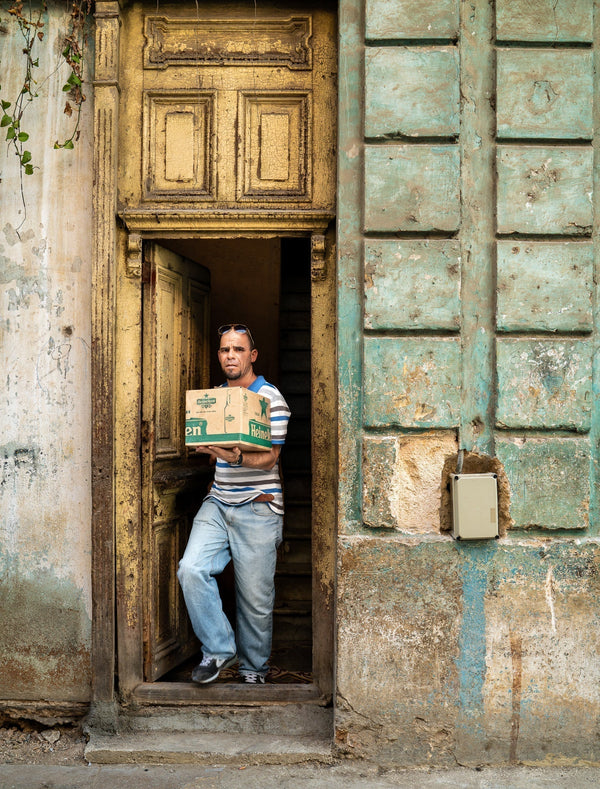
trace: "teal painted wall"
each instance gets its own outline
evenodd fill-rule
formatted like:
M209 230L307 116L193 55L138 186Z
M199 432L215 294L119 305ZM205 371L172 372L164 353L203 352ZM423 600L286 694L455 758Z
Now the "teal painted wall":
M340 128L338 218L339 271L338 286L340 453L336 741L349 753L372 755L389 764L480 764L493 762L600 761L597 642L600 638L598 582L598 259L598 95L594 79L600 43L599 8L592 0L471 0L342 0L340 7ZM499 469L501 536L498 541L457 543L449 536L450 510L445 487L460 448L468 451L469 471Z

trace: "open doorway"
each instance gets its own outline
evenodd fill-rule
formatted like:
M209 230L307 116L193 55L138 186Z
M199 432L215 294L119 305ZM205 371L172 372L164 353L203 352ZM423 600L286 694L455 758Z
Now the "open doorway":
M205 343L209 349L208 385L217 386L224 380L217 359L217 327L227 322L242 322L251 327L260 354L254 369L281 390L293 413L281 460L286 510L284 518L283 542L278 557L271 668L267 681L275 683L310 683L313 677L311 535L312 531L311 478L311 237L266 238L158 240L158 244L194 264L209 283L209 313ZM146 670L146 681L188 682L192 668L199 659L200 645L191 638L179 661L164 673L155 670L151 677ZM181 491L186 498L186 521L174 555L167 561L178 561L185 544L191 521L205 494L205 482L201 477L196 489ZM235 609L232 572L230 565L220 577L221 594L227 615L234 625ZM237 672L232 668L221 673L218 683L237 682ZM178 607L185 606L177 588ZM171 567L164 577L172 578L175 570Z

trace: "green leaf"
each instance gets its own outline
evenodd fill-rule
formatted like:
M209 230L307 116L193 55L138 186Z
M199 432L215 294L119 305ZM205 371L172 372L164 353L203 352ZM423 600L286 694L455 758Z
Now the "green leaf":
M6 141L8 141L14 139L16 135L15 128L12 126L10 126L7 131L6 137Z
M56 150L61 148L61 145L60 145L57 140L54 144L53 148Z
M70 150L74 149L74 144L72 140L68 140L64 143L63 148L66 149Z
M24 142L28 140L29 138L29 134L25 132L20 132L18 135L18 139L20 142Z
M68 45L62 52L62 56L66 58L69 56L70 51L70 47Z
M2 109L4 110L8 109L11 105L11 102L10 102L3 100L1 102Z
M34 171L34 169L32 165L30 164L26 164L24 168L25 174L30 175L32 175Z
M68 92L72 89L72 85L70 84L65 84L62 89L63 92Z
M68 79L68 83L75 86L76 85L78 86L82 84L80 78L73 72Z
M21 157L21 163L24 165L31 161L32 155L31 157L31 152L27 151L24 151Z
M12 124L12 119L9 115L5 114L4 114L0 120L0 127L4 127Z

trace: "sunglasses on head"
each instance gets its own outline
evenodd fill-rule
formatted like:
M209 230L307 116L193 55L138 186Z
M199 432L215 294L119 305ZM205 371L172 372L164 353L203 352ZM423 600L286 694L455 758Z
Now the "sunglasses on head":
M230 331L234 331L238 333L246 333L250 341L251 347L255 346L251 331L246 325L239 323L231 323L223 325L218 328L218 335L221 336L229 332Z

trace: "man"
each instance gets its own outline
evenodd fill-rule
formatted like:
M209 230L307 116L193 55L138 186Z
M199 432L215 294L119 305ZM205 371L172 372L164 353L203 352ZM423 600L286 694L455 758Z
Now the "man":
M250 331L244 324L228 324L218 329L220 337L219 360L229 386L243 386L270 399L272 446L268 451L242 452L239 447L221 448L216 446L198 447L196 451L207 453L216 460L214 483L195 518L187 546L179 565L178 576L194 631L202 644L203 659L192 673L193 681L204 684L215 680L221 671L239 661L239 674L246 684L264 683L271 649L275 570L277 549L282 540L283 500L278 460L286 435L290 411L280 391L253 372L258 353ZM236 596L236 635L224 613L215 576L233 559Z

